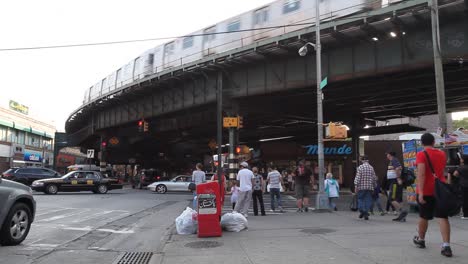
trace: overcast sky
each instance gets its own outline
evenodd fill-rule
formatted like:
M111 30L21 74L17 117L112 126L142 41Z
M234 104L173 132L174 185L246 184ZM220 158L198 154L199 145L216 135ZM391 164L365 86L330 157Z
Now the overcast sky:
M21 0L7 1L0 1L0 48L10 48L59 45L139 39L184 35L211 25L228 18L270 2L271 0L127 0ZM23 51L0 51L0 105L6 107L9 100L14 100L29 107L30 115L48 122L53 122L59 131L63 131L65 122L70 113L81 105L85 90L136 57L142 52L164 42L152 42L73 48L50 49Z

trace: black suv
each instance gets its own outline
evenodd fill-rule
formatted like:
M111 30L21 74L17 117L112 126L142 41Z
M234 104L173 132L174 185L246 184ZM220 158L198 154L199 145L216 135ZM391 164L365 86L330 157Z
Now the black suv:
M159 170L153 169L142 169L136 176L132 187L135 188L142 189L142 188L147 186L154 182L170 180L170 177L168 177L162 176L162 174Z
M29 167L24 168L11 168L3 173L2 174L2 178L22 183L29 186L36 180L51 178L56 178L61 176L59 173L53 170L45 168Z

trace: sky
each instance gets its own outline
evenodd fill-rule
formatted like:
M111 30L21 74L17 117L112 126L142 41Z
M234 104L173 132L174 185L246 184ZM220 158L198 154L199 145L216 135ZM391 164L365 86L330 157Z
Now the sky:
M59 45L153 38L184 35L204 28L231 17L264 5L273 0L139 0L40 0L16 0L14 1L0 1L0 49L26 47ZM10 99L29 107L30 116L55 125L59 131L63 131L65 122L69 115L82 104L85 90L145 51L167 41L154 41L137 43L88 47L33 50L25 51L0 51L0 106L7 107Z
M157 0L40 0L0 1L0 49L26 47L59 45L153 38L184 35L261 6L273 0L173 0L169 1ZM139 43L70 48L48 49L21 51L0 51L0 105L6 108L10 99L29 107L30 116L55 125L59 131L63 131L65 122L69 115L81 105L86 89L135 58L144 51L168 41L152 41ZM459 117L468 116L466 112Z

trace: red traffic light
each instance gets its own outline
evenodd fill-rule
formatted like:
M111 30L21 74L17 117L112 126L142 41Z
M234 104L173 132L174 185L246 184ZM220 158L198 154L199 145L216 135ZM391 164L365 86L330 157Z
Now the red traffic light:
M143 126L143 121L141 120L139 121L138 122L138 126L141 126L139 127Z
M107 142L105 141L104 141L101 143L102 147L106 147L107 146Z
M239 146L238 145L235 149L235 153L238 154L240 154L241 150L241 147Z

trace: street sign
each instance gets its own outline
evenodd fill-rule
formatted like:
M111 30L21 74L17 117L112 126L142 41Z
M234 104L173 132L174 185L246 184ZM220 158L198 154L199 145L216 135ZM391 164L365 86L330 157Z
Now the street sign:
M324 77L326 78L322 80L320 84L320 89L323 89L328 83L328 77Z
M88 149L87 152L87 158L94 158L94 149Z
M238 117L224 117L223 120L223 127L225 128L238 127L239 124L238 121L239 120Z

